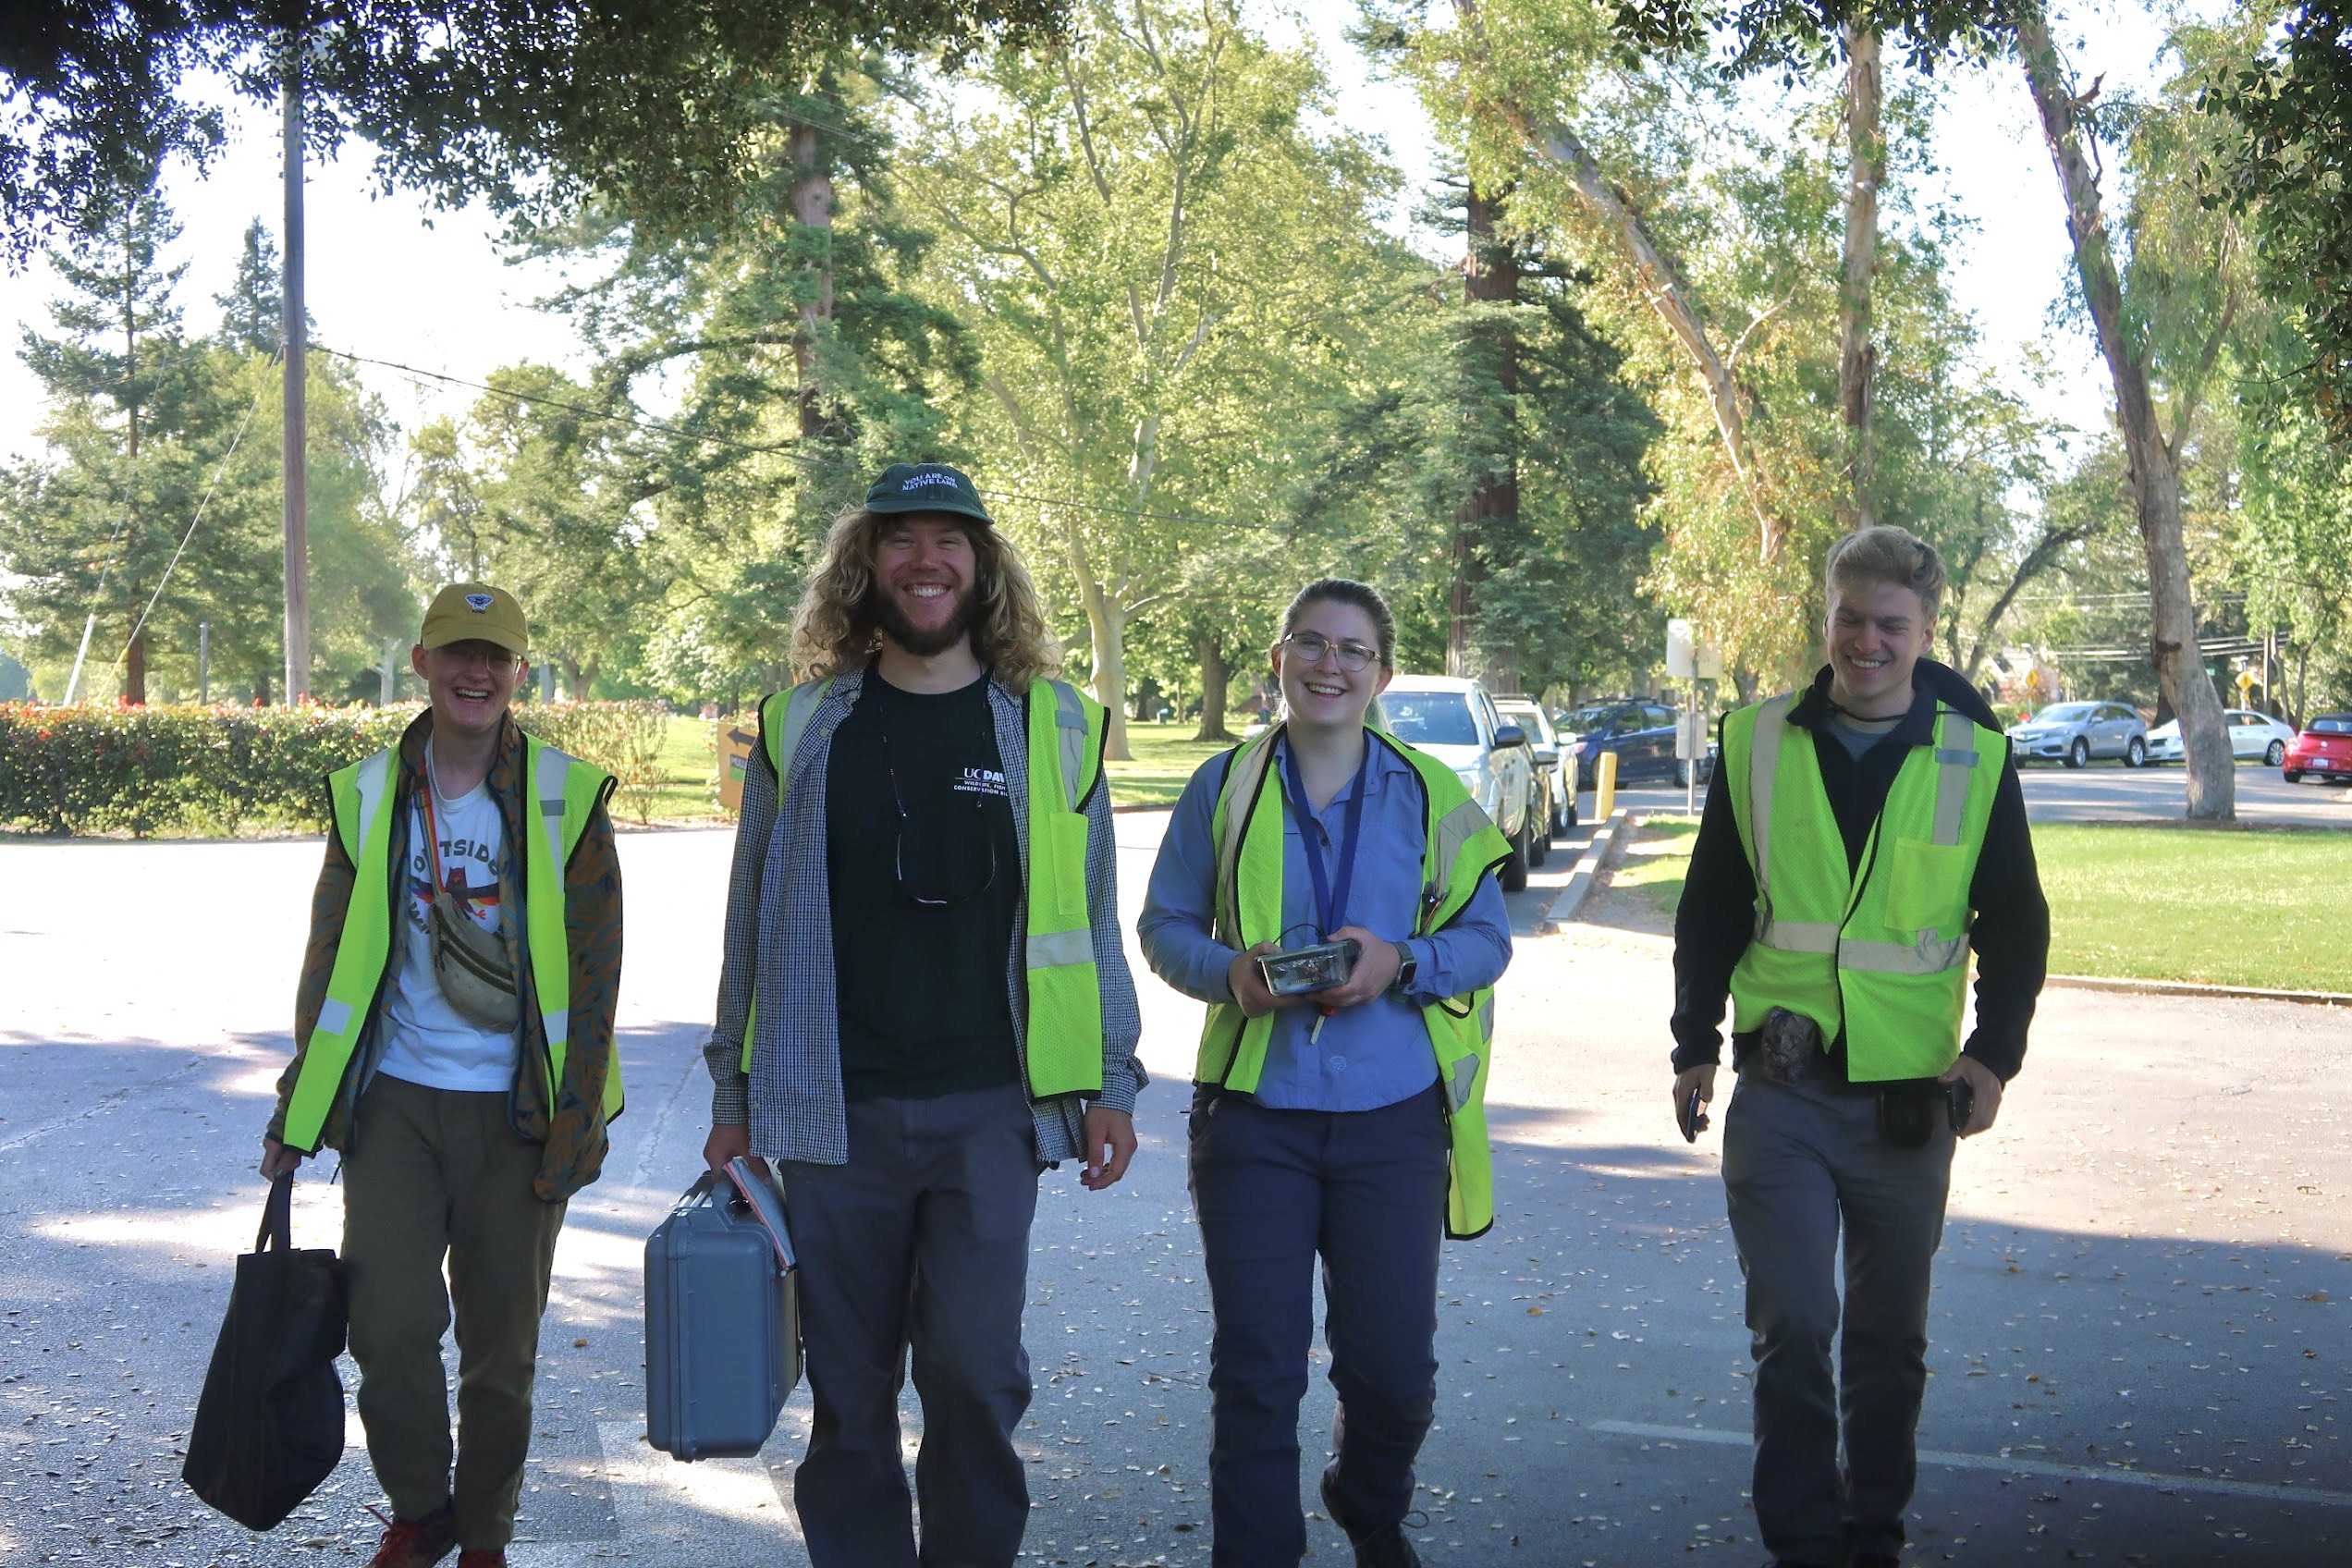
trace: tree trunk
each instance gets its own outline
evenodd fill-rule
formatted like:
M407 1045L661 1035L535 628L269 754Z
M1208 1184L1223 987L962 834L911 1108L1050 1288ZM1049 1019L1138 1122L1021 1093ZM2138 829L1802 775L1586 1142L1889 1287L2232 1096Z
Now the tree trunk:
M143 705L148 702L147 686L148 655L146 636L143 628L130 642L128 647L124 693L126 701L134 705Z
M1879 193L1885 178L1886 153L1881 110L1880 36L1875 31L1859 31L1850 22L1844 31L1849 57L1847 118L1849 154L1843 279L1840 295L1839 400L1844 430L1845 521L1850 531L1875 525L1873 422L1876 349L1872 341L1872 293L1879 225Z
M2069 229L2083 290L2114 386L2150 578L2151 657L2163 696L2179 714L2187 761L2187 815L2193 820L2234 820L2235 769L2222 704L2200 655L2182 528L2182 504L2176 457L2159 427L2150 386L2145 328L2125 322L2122 290L2103 222L2098 181L2085 154L2071 85L2065 80L2040 0L2009 0L2023 67L2067 205Z
M1477 588L1487 574L1480 545L1489 534L1504 532L1518 513L1514 422L1511 405L1516 392L1516 331L1507 323L1472 321L1463 349L1474 361L1491 356L1492 378L1507 423L1514 426L1511 450L1500 471L1480 474L1456 509L1450 543L1451 579L1448 600L1447 672L1455 677L1481 675L1481 655L1475 643L1477 628ZM1495 241L1498 201L1473 183L1467 193L1464 299L1466 306L1517 303L1522 273L1509 246ZM1460 410L1463 423L1469 426L1488 410Z
M1132 760L1124 700L1126 683L1123 655L1124 610L1093 570L1074 510L1065 510L1063 526L1068 551L1089 624L1093 644L1093 671L1091 680L1095 697L1107 710L1106 760Z
M834 190L823 163L821 143L815 127L796 126L789 139L795 173L790 199L794 223L823 232L826 242L813 288L802 303L793 345L798 381L798 417L802 439L817 440L825 435L826 419L820 398L818 340L834 312L834 281L830 267L829 232L834 210Z
M1199 725L1193 739L1197 741L1230 743L1235 739L1226 728L1227 697L1231 670L1222 649L1221 639L1212 633L1204 633L1196 640L1196 652L1201 669L1203 699Z
M1662 253L1643 222L1570 126L1558 121L1538 122L1516 102L1504 101L1475 105L1497 116L1535 153L1561 168L1595 220L1623 245L1632 264L1636 287L1678 341L1701 376L1726 454L1759 526L1761 557L1774 557L1791 525L1768 512L1758 484L1746 427L1746 393L1714 344L1679 271ZM1454 0L1455 9L1481 56L1488 53L1477 0Z

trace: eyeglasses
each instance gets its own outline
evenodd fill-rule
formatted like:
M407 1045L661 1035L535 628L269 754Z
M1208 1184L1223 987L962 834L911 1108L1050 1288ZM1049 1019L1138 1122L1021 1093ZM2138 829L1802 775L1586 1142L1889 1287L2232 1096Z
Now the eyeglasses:
M1334 643L1314 631L1300 631L1283 637L1280 645L1287 647L1308 665L1319 664L1328 653L1335 655L1341 668L1349 673L1360 672L1379 656L1377 649L1354 641Z
M518 662L518 656L506 650L479 646L469 648L460 644L448 644L435 650L445 661L461 669L478 664L491 674L503 674L512 669Z
M913 903L928 908L949 908L966 903L988 892L993 887L998 869L994 834L988 830L984 798L973 795L974 813L970 825L986 847L988 861L986 876L977 888L944 895L920 891L909 882L903 864L903 847L908 815L896 778L887 728L880 731L886 772L889 781L892 802L899 820L899 829L894 839L894 872L899 890Z

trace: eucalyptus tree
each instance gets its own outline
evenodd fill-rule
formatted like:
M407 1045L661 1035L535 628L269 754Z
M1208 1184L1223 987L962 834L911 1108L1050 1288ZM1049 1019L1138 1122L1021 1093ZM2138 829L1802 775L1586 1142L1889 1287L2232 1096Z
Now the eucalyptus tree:
M2210 155L2218 193L2252 220L2260 236L2264 291L2296 310L2313 353L2297 380L2307 378L2321 422L2334 441L2352 444L2352 11L2340 0L2306 0L2305 4L2260 8L2266 22L2275 14L2279 24L2204 84L2199 105L2226 122L2226 141Z
M980 346L981 388L957 427L992 503L1016 530L1058 556L1084 615L1096 694L1111 712L1110 754L1125 756L1128 625L1181 592L1185 562L1219 527L1250 523L1262 472L1290 448L1289 424L1336 376L1337 350L1356 324L1394 305L1374 220L1396 178L1362 138L1317 125L1313 112L1329 92L1319 64L1305 47L1279 47L1247 28L1231 0L1094 0L1075 11L1068 38L1032 51L997 50L952 88L914 97L904 116L905 200L940 236L928 276L936 300L964 313Z

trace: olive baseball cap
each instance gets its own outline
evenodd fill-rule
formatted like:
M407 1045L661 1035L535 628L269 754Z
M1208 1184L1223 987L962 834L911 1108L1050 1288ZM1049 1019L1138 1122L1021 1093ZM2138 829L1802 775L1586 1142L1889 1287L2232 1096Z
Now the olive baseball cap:
M992 526L993 522L970 478L955 467L941 463L915 464L900 463L888 466L869 489L865 499L866 509L875 513L894 514L921 511L949 513L968 517Z
M471 639L490 642L521 657L528 655L527 627L522 607L510 593L484 583L462 582L447 585L435 594L424 617L420 643L427 651Z

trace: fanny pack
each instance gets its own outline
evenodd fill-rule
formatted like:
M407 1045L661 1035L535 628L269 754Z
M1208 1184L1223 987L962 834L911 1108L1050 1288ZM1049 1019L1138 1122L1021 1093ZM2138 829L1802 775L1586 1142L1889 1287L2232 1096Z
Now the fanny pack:
M430 778L422 795L427 839L423 851L432 873L435 894L426 922L433 972L444 998L458 1014L485 1031L512 1033L521 1020L520 996L502 936L484 929L466 913L442 881L437 832L432 803L434 787Z

